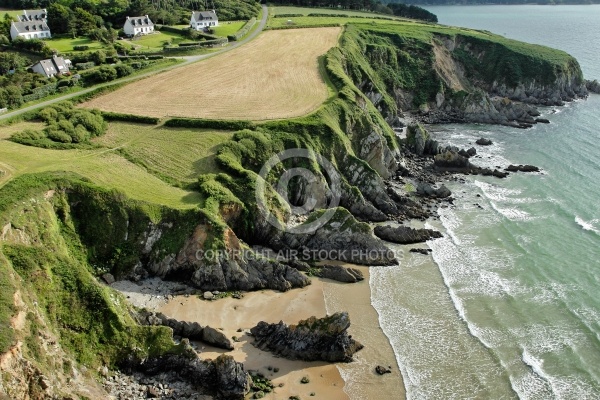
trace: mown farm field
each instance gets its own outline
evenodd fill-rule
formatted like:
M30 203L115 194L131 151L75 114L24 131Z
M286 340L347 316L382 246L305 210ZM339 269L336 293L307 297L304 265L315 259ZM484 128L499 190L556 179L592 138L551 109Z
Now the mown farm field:
M213 172L218 169L213 160L219 144L231 138L232 133L194 129L167 128L158 126L118 122L111 122L105 135L96 139L94 143L99 147L89 150L55 150L26 146L7 140L10 135L21 130L40 128L42 124L33 122L23 122L1 127L0 148L0 187L10 179L23 174L50 171L70 171L80 174L98 185L124 192L130 198L177 208L195 208L202 200L199 193L188 188L196 181L199 174Z
M340 28L331 27L296 30L269 31L262 34L255 40L239 48L201 62L180 68L138 81L111 93L96 98L82 105L90 108L141 115L160 117L168 116L225 119L263 120L295 117L307 114L318 108L330 96L330 91L319 71L318 57L337 44Z

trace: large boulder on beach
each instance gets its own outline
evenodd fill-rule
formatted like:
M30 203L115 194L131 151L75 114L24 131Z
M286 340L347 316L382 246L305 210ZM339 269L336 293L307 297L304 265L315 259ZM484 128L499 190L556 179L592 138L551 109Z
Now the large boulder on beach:
M216 347L228 350L233 350L234 347L231 341L223 332L208 326L206 326L202 332L202 341L208 344L210 344Z
M254 345L262 350L269 351L280 356L294 360L338 362L350 362L357 351L361 350L363 346L349 335L347 331L350 325L348 313L342 312L323 318L312 317L306 320L301 321L296 325L288 325L282 322L273 325L262 321L250 331L255 340Z
M319 277L330 279L340 282L347 283L355 283L364 280L364 276L360 270L353 268L346 267L338 265L324 265L318 269L316 273Z
M384 226L379 226L375 227L374 232L375 235L380 238L387 241L400 244L411 244L424 242L428 240L442 237L441 233L437 231L429 229L416 229L404 226L395 227L388 225Z

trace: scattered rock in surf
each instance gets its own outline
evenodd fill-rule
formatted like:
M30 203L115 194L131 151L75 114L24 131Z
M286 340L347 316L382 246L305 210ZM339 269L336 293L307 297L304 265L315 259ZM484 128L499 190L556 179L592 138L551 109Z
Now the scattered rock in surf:
M391 367L386 368L386 367L379 365L377 366L376 366L375 370L378 375L382 375L387 374L392 372L391 369Z
M548 124L551 122L548 119L544 118L536 118L535 121L537 123L543 123Z
M504 170L512 172L538 172L541 170L537 167L532 165L510 165Z
M483 146L488 146L493 144L493 142L489 139L483 138L481 138L476 141L476 144Z
M427 255L432 251L431 249L419 248L411 248L409 251L409 252L414 253L418 253L423 255Z

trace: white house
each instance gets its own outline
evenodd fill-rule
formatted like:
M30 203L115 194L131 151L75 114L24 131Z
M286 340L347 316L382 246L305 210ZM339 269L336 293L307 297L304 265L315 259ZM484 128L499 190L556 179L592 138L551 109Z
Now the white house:
M50 30L45 20L35 20L31 21L12 22L10 32L12 40L14 40L18 37L25 39L39 39L50 38L51 36Z
M203 30L208 28L215 27L219 26L218 19L217 15L215 10L208 11L196 11L192 12L192 16L190 22L190 28L197 30Z
M33 72L41 74L47 77L51 77L60 74L64 74L69 72L71 61L55 55L50 59L41 60L32 66Z
M154 32L154 25L147 14L146 16L134 17L127 17L123 28L124 31L127 36L132 36L143 35L148 34Z

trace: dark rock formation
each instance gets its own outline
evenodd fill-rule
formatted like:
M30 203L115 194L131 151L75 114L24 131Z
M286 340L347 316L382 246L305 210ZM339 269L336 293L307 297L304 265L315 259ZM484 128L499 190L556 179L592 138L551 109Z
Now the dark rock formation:
M416 190L419 195L440 198L445 198L450 197L452 193L446 186L442 184L438 189L425 182L420 182L417 186Z
M493 142L489 139L483 138L481 138L476 141L476 144L484 146L488 146L493 144Z
M202 341L210 345L227 350L233 350L233 345L230 339L222 332L208 326L204 327L195 322L180 321L167 317L161 313L155 313L143 310L134 315L135 320L142 325L161 326L165 326L170 327L173 331L174 336L178 336L192 340Z
M600 82L597 81L599 80L592 80L594 81L588 80L585 81L585 82L587 89L591 92L598 94L600 94Z
M393 227L388 225L389 226L379 226L375 227L374 232L375 235L380 238L387 241L400 244L408 244L424 242L428 240L442 237L441 233L437 231L428 229L416 229L404 226Z
M304 257L317 261L325 261L330 260L341 261L363 265L391 265L397 263L394 253L378 239L373 237L371 228L368 224L359 222L345 209L339 208L334 210L332 214L324 218L324 225L314 231L310 231L306 233L295 233L283 232L275 229L265 221L261 222L264 232L269 232L269 236L265 238L269 246L277 251L298 251L298 257L305 261Z
M187 281L204 291L213 291L240 290L249 291L263 289L270 289L285 291L295 287L304 287L310 283L308 278L293 268L280 262L264 258L251 256L251 252L243 251L240 241L232 230L226 230L225 237L227 249L219 253L209 256L204 254L205 244L212 229L206 225L198 225L177 255L173 254L165 256L160 262L151 263L148 267L151 273L162 278L168 278Z
M194 355L167 355L159 357L151 357L143 361L133 357L126 360L121 366L126 373L141 372L150 376L172 373L180 379L190 383L199 388L216 394L218 398L236 400L242 400L250 390L251 382L251 377L244 369L243 364L236 362L230 355L221 355L215 360L204 361L199 359Z
M429 133L427 131L421 124L414 124L407 127L407 142L412 151L417 155L423 155L427 144L430 139Z
M391 368L387 368L383 366L379 365L377 367L376 365L375 371L378 375L382 375L386 374L391 373Z
M544 118L536 118L535 121L537 123L543 123L548 124L551 122L548 119Z
M537 167L532 165L510 165L504 170L511 172L538 172L541 170Z
M352 361L353 354L364 347L354 339L346 332L350 325L349 316L345 311L331 316L319 319L312 317L297 324L289 326L281 322L277 324L269 324L261 321L256 327L252 328L251 332L255 339L254 346L292 360L298 359L309 361L348 362Z
M417 253L425 255L427 255L432 251L431 249L419 248L412 248L408 251L412 253Z
M450 151L446 151L443 153L439 154L434 157L434 162L435 166L439 168L450 169L463 169L472 167L467 157L461 155L456 152Z
M364 280L363 273L359 270L354 268L350 268L338 265L324 265L316 271L317 276L345 283L355 283Z

